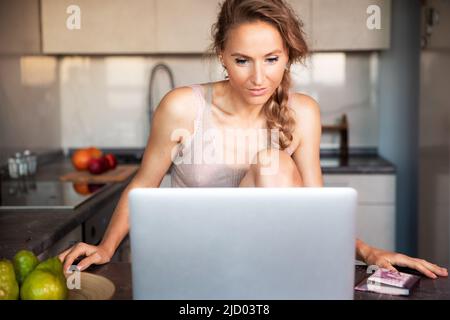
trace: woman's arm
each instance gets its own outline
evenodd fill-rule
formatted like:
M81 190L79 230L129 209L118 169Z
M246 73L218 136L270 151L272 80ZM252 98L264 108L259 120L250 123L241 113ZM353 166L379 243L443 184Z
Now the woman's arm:
M292 95L290 106L293 110L296 123L293 144L297 146L292 156L302 178L304 187L323 187L323 181L320 163L320 154L321 124L320 110L319 106L315 100L308 96L296 93Z
M78 257L87 256L77 264L82 271L92 264L103 264L109 261L129 230L129 219L128 194L131 189L139 187L158 187L172 163L171 155L173 150L181 140L180 136L172 137L172 133L181 128L186 128L193 133L193 123L195 112L191 112L195 106L192 102L192 89L185 87L172 90L163 98L154 115L151 132L139 170L133 179L122 193L101 243L97 246L81 243L70 248L59 255L60 260L64 262L64 270L67 270Z

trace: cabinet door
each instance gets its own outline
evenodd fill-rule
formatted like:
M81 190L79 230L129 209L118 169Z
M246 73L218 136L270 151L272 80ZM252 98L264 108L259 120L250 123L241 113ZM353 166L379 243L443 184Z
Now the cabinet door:
M390 45L390 30L391 0L313 0L312 5L313 41L313 50L318 51L359 50L368 50L387 49ZM373 28L371 22L376 21L379 12L380 29Z
M372 246L386 250L395 251L395 205L360 205L357 207L356 222L356 236L371 246Z
M37 0L20 1L14 0L2 0L0 3L0 53L5 54L40 54L40 30L39 7L39 1Z
M384 205L389 204L394 204L396 195L396 178L394 174L377 175L355 174L325 174L323 177L325 187L350 187L355 189L358 193L358 203L365 204L380 204Z
M313 0L288 0L288 2L292 7L297 15L299 16L302 21L304 25L303 30L304 31L306 35L306 39L307 43L311 46L312 42L312 16L311 18L312 12L312 4Z
M376 175L354 174L325 174L323 177L325 187L350 187L355 189L358 193L358 204L356 214L356 236L370 245L387 250L395 250L395 236L396 210L395 206L396 188L396 178L394 174Z
M156 47L158 52L165 53L201 53L205 52L212 41L211 34L211 26L216 21L219 10L219 0L156 0Z
M110 53L114 54L127 53L146 53L155 51L155 0L110 0L106 1L98 0L41 0L42 24L43 52L51 54L58 53Z

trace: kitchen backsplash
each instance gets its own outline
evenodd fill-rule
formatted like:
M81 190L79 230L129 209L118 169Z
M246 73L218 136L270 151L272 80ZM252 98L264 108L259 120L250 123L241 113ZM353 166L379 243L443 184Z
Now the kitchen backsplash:
M81 56L1 58L0 115L0 146L14 146L21 145L54 147L59 145L64 148L94 145L101 147L144 147L148 137L149 128L148 105L149 80L152 67L159 62L164 62L172 69L176 87L191 84L220 80L224 78L221 65L215 61L193 55L189 56ZM293 90L314 96L321 106L323 124L333 124L346 112L349 122L349 147L378 147L378 54L372 52L350 53L314 53L305 66L297 65L292 66ZM165 73L158 71L153 93L156 105L170 88L170 82ZM324 135L321 147L336 147L339 142L339 136Z
M0 148L61 148L61 120L59 70L58 58L43 56L30 57L8 56L0 56Z

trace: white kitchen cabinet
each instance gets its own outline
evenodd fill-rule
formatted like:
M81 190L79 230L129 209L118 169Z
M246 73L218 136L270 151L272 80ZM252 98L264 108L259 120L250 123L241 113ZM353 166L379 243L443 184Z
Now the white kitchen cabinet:
M388 49L390 45L391 0L312 0L312 50L317 51L363 50L377 50ZM376 21L379 12L379 30L377 25L370 23ZM368 8L376 10L368 13Z
M306 40L309 46L311 46L312 42L312 4L313 0L286 0L292 7L295 12L300 18L303 23L303 30L306 36Z
M396 215L395 199L396 195L396 176L392 174L329 174L324 174L324 187L353 187L358 193L358 203L356 215L356 236L370 245L387 250L395 250L395 237Z
M110 0L106 1L98 0L41 0L42 26L43 52L49 54L83 53L88 54L105 53L112 54L141 53L154 52L156 48L155 34L155 0Z
M211 33L211 26L216 21L220 6L220 0L156 0L156 50L160 53L196 53L205 52L212 42Z
M0 54L39 54L41 51L40 44L41 38L40 31L39 0L33 0L22 1L12 0L2 0L0 3Z

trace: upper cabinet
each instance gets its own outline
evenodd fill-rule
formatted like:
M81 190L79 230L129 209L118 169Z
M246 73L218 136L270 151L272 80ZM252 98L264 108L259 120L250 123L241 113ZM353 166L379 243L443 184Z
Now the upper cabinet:
M307 45L312 46L312 0L287 0L287 1L303 23L303 31L305 32Z
M312 50L317 51L365 50L377 50L388 49L390 45L391 2L392 0L312 0Z
M41 52L40 43L41 39L40 30L39 7L39 0L29 0L25 1L9 0L0 0L0 54L38 54Z
M205 53L211 43L211 28L219 13L221 0L46 0L41 0L42 52L46 54L134 54L157 53ZM312 51L377 50L389 48L390 32L391 0L287 0L303 22L307 39ZM18 19L10 18L2 9L2 15L13 22ZM4 32L6 26L1 31L3 37L8 37L8 32ZM39 1L30 1L37 9ZM37 33L39 28L31 28Z
M106 1L98 0L41 0L43 52L48 54L77 53L94 54L98 53L119 54L156 52L155 30L156 26L155 19L155 0L110 0Z
M220 0L156 0L156 51L164 53L191 53L206 52L212 41L211 34L211 28L216 19L219 12Z

